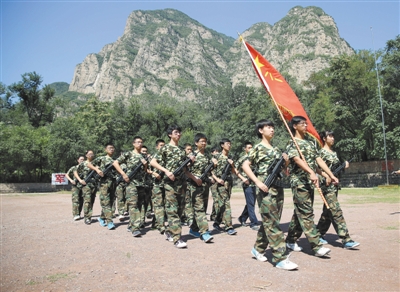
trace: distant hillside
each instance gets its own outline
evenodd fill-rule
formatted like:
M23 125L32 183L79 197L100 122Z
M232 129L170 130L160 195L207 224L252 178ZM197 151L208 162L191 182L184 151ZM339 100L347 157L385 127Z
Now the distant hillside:
M133 11L128 18L123 35L116 42L106 45L98 54L89 54L82 63L77 65L69 90L84 93L94 93L103 100L111 100L118 96L128 97L148 93L158 95L166 94L181 100L213 97L217 86L234 86L240 83L250 86L261 86L252 68L249 57L241 44L232 38L208 28L179 11L171 9L151 11ZM266 23L257 23L243 33L243 37L261 53L286 76L289 76L300 84L309 77L311 73L325 68L332 57L342 54L354 54L353 49L340 37L334 20L321 9L317 7L303 7L297 6L290 10L286 16L273 25Z
M68 92L69 86L69 84L65 82L55 82L48 85L55 90L55 95L59 95L63 93Z

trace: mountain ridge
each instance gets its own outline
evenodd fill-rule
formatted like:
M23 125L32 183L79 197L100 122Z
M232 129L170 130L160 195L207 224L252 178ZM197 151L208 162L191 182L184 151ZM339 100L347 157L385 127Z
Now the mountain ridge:
M208 28L180 11L172 9L146 11L138 10L132 12L127 19L123 35L118 38L116 42L105 45L97 54L88 54L84 61L76 66L73 79L69 87L70 91L96 94L102 100L111 100L118 96L128 97L147 93L159 95L167 94L180 100L193 100L203 97L213 97L216 88L222 86L235 86L239 84L255 87L262 86L253 70L247 53L241 43L230 37ZM255 23L241 35L284 75L289 75L299 84L308 79L311 73L325 68L332 57L345 53L350 55L355 51L340 37L335 21L320 8L312 6L304 8L299 5L289 10L288 14L273 25L263 22Z

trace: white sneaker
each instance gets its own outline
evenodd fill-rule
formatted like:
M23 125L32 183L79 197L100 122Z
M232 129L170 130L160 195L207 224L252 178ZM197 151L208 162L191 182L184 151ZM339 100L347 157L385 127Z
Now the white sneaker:
M180 239L176 242L174 243L175 247L179 248L183 248L187 247L187 243Z
M121 215L119 215L119 221L122 222L125 220L125 216Z
M286 258L286 259L276 264L276 268L287 270L293 270L298 268L298 265L294 263L289 260L289 257Z
M264 255L260 253L254 248L251 251L251 253L258 261L265 262L268 260Z
M169 242L173 242L173 238L172 234L168 231L165 231L166 240L171 241Z
M81 217L79 215L75 215L77 216L74 216L73 220L76 221L80 219Z
M298 252L302 251L303 248L297 245L296 241L295 243L286 243L287 248L288 248L296 252Z
M325 247L321 247L316 253L315 251L315 256L320 257L322 257L328 254L328 252L329 254L331 250L330 249Z

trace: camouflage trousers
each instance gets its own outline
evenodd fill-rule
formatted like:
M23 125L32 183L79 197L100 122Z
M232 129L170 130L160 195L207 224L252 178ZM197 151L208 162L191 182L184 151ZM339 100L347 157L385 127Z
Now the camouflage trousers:
M83 199L82 192L82 188L76 186L72 186L72 212L74 217L76 216L80 216L83 206Z
M218 203L217 202L217 198L218 190L217 192L218 185L219 184L215 183L210 186L213 202L211 215L210 213L210 220L214 221L215 219L216 214L215 209L216 208Z
M205 185L204 196L204 200L203 198L204 204L204 210L207 215L208 203L209 199L210 185L211 184L207 183Z
M113 221L112 218L113 214L112 210L113 198L115 197L115 193L114 180L107 179L105 180L100 181L99 191L100 193L99 198L100 196L100 204L102 209L101 212L100 218L101 218L106 221L107 224Z
M280 227L280 221L284 200L284 193L282 188L273 188L272 186L267 194L259 190L257 194L257 202L259 202L259 209L262 219L262 225L259 229L254 247L259 253L263 254L269 245L272 251L273 256L272 261L275 264L287 258L286 251L286 246L284 234Z
M165 227L164 223L166 218L165 205L165 191L164 187L159 185L160 184L154 184L152 191L152 197L151 197L153 204L154 211L154 215L152 223L152 228L156 228L161 232L159 233L164 233L165 229Z
M147 213L149 206L151 206L151 199L152 191L150 187L143 187L144 191L143 199L142 199L140 208L141 212L141 224L145 224L146 213Z
M181 221L178 213L179 205L182 199L183 194L182 181L180 180L169 182L164 184L165 192L165 199L166 203L165 205L165 209L167 216L169 227L168 225L168 230L171 234L173 238L174 243L180 239L182 230L181 225Z
M126 212L128 212L128 209L126 199L126 188L127 184L124 182L120 182L116 188L116 193L115 191L116 199L116 203L119 215L123 215Z
M91 220L92 215L93 211L93 206L95 201L97 189L97 185L90 183L86 184L88 185L83 186L82 190L83 194L84 201L83 202L84 218L87 219Z
M328 204L330 209L328 210L324 203L323 207L323 211L319 220L317 227L318 230L323 237L329 229L331 222L337 234L342 240L343 244L351 240L347 227L347 225L343 215L343 213L337 198L338 194L338 190L335 191L324 192L324 196Z
M314 197L314 189L309 185L298 185L293 187L292 188L294 208L294 213L290 222L287 235L286 242L291 243L295 242L299 239L303 232L306 236L312 248L315 252L319 250L323 245L319 242L320 235L314 223L313 205Z
M200 234L205 234L208 230L208 224L206 214L204 207L204 200L206 196L205 190L209 191L208 190L205 185L199 186L189 183L188 188L191 201L190 203L191 209L192 217L188 217L190 222L194 222L189 226L193 231L200 232Z
M187 183L187 184L184 189L182 198L182 202L181 207L183 211L181 216L182 222L186 222L189 226L193 223L194 213L192 200L190 187L190 183Z
M218 184L217 191L216 201L217 203L215 206L216 216L214 221L219 225L219 224L223 223L225 226L225 230L232 228L232 221L230 201L232 186L232 181L225 181L224 185L223 186Z
M140 229L141 221L141 211L145 194L145 192L144 187L140 186L136 186L131 183L127 185L126 190L126 199L128 210L129 210L130 220L128 227L132 232L136 231Z

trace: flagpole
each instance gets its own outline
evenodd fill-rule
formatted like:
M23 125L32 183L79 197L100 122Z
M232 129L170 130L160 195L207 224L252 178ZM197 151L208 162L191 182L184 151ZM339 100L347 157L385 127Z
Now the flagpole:
M284 123L293 142L299 153L302 160L308 165L300 149L298 144L295 139L283 115L270 90L268 85L265 81L264 78L260 78L264 86L267 90L277 109L283 122ZM244 45L251 58L251 60L258 73L259 76L262 76L262 73L257 65L256 65L250 52L246 45L244 44L244 40L242 36L238 33L240 39ZM321 190L318 185L315 185L315 186L319 193L321 197L321 198L325 205L327 209L330 209L328 204Z
M383 136L384 148L385 161L386 169L386 184L389 185L389 179L388 162L387 157L386 142L385 125L383 107L382 102L382 98L381 93L379 76L377 64L376 54L373 40L373 34L372 27L370 27L371 33L372 42L374 53L375 67L378 85L378 90L380 102L381 111L382 125Z

